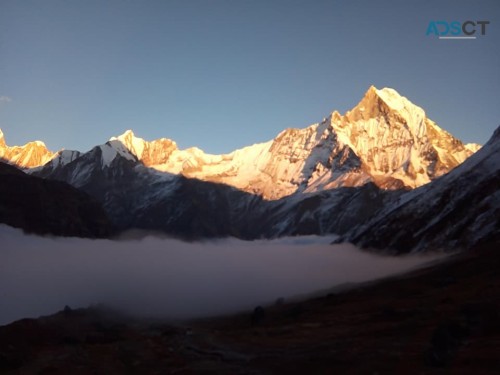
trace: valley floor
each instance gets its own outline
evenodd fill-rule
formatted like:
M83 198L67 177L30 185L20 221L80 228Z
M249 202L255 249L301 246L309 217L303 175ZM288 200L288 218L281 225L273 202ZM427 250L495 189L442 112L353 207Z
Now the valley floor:
M0 373L5 374L299 374L500 374L500 256L497 243L468 253L455 256L447 262L408 274L357 287L352 290L293 303L282 301L273 306L238 315L173 324L137 321L98 308L62 311L52 316L38 319L24 319L0 328Z

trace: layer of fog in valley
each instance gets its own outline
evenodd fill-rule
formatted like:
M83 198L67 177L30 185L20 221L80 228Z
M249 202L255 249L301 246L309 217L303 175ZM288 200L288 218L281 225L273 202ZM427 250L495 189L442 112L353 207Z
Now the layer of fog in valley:
M234 239L228 239L199 243L188 243L166 238L146 237L140 240L117 241L42 237L24 234L19 230L0 224L0 326L21 318L51 314L68 305L74 308L100 303L145 317L176 318L189 318L221 314L249 308L283 298L309 293L344 283L366 281L409 270L436 257L413 256L396 258L378 256L362 252L349 245L330 245L331 237L307 237L247 242Z

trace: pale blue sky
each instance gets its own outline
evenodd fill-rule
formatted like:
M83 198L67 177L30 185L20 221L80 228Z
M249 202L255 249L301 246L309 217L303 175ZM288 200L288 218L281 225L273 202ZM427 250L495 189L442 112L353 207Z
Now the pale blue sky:
M286 127L303 127L320 120L336 109L343 112L356 105L370 85L392 87L426 110L428 116L442 127L466 142L484 143L500 123L500 0L444 1L366 1L188 0L142 1L0 0L0 125L10 146L41 138L52 151L62 148L85 150L131 128L137 135L149 140L161 137L172 138L182 147L198 146L208 152L219 153L270 139ZM425 34L430 20L462 21L488 20L487 34L474 40L439 40Z

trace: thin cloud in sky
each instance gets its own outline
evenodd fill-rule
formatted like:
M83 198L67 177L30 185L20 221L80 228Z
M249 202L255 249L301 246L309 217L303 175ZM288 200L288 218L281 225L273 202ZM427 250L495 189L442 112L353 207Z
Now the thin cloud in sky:
M0 96L0 103L7 103L12 102L12 99L10 97L6 96Z

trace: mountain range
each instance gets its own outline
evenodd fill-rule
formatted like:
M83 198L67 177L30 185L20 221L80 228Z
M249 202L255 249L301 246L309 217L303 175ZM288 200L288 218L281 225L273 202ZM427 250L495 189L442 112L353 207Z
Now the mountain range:
M462 162L481 146L474 144L464 144L442 129L425 116L425 112L392 89L386 88L379 90L371 86L357 106L342 116L336 110L321 122L302 129L286 129L268 142L252 145L224 155L210 155L195 147L180 151L175 142L164 138L148 142L135 136L131 129L100 146L103 153L101 165L106 167L118 154L126 159L139 161L145 166L160 171L192 178L229 185L250 193L260 195L267 199L276 199L298 192L311 192L345 186L361 186L370 181L383 188L418 187L445 173ZM54 168L71 162L83 154L75 151L60 151L56 153L47 150L43 142L35 141L22 146L7 147L0 132L0 157L22 168L36 168L50 162L46 167Z
M39 140L20 147L7 147L0 132L0 159L19 167L32 176L65 182L87 193L101 204L117 230L136 228L161 231L186 238L233 236L249 239L287 235L337 233L344 239L366 246L384 247L388 245L400 252L436 246L472 245L455 237L470 223L484 229L477 217L487 212L494 218L498 208L494 198L486 205L475 205L474 210L463 213L468 217L453 234L447 223L453 216L455 201L470 201L469 195L489 196L497 193L498 163L477 162L476 167L470 167L471 163L493 153L498 140L495 136L482 151L477 144L465 144L429 120L424 111L391 88L377 89L372 86L354 108L342 115L336 110L320 122L301 129L286 129L270 141L253 145L222 155L210 155L197 148L179 149L174 141L164 138L148 142L138 137L130 130L86 152L63 150L53 153ZM408 246L404 241L404 228L411 228L415 212L426 211L428 226L412 232L413 239ZM401 241L381 233L384 227L390 233L394 225ZM460 180L460 186L453 195L448 190ZM396 216L394 212L406 214L405 219ZM452 214L437 214L445 208ZM485 229L488 233L476 239L488 237L492 231ZM440 236L432 235L439 228Z

